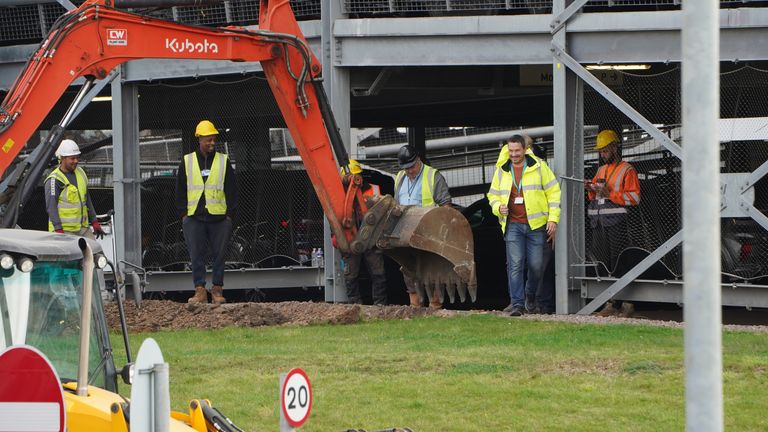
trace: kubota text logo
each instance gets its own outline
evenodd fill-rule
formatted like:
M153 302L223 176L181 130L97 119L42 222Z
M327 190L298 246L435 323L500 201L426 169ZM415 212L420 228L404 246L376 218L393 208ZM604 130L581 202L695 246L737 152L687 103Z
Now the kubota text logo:
M172 39L166 39L166 48L175 53L219 53L218 44L210 42L206 39L201 42L195 42L185 39L182 41L174 38Z
M128 40L127 29L107 29L107 45L112 46L127 46Z

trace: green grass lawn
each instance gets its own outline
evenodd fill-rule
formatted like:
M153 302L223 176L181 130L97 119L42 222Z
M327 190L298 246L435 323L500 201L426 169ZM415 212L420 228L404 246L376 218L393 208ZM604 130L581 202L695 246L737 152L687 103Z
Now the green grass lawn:
M372 322L341 326L238 328L204 331L197 330L138 334L131 337L134 354L145 337L156 338L170 367L172 409L186 412L189 398L206 398L246 431L278 430L278 375L296 366L305 369L313 385L314 403L309 419L301 431L341 431L348 428L383 429L387 427L409 427L416 431L667 431L684 430L683 331L656 327L607 325L603 326L515 320L489 315L472 316ZM768 431L768 334L725 333L723 339L725 429L736 431ZM125 359L120 335L112 335L119 368ZM122 385L121 392L129 395L130 387Z

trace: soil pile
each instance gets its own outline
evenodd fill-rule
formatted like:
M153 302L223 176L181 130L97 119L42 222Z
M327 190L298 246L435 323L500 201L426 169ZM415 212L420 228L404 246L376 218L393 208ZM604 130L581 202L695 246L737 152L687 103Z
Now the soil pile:
M219 328L231 326L253 327L279 325L348 324L371 320L408 319L419 316L451 316L468 313L464 311L436 310L398 305L386 306L372 306L303 302L257 303L230 303L221 305L180 303L168 300L143 300L139 309L132 300L124 303L127 324L130 332L147 332L191 328ZM104 306L109 327L116 330L120 328L117 303L110 303Z

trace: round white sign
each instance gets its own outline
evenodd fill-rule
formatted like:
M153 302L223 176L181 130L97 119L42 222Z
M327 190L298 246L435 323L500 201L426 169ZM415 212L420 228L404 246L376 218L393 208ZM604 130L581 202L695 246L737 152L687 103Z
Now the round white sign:
M290 426L295 427L299 427L305 422L309 415L312 404L312 389L308 378L306 374L302 369L294 368L287 375L281 397L281 403L283 412L286 419Z

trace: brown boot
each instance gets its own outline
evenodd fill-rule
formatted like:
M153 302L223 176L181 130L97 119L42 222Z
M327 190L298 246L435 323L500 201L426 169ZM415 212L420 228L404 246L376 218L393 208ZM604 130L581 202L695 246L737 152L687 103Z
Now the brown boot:
M619 314L620 317L625 318L631 318L634 314L634 307L633 303L627 302L626 301L622 303L621 308Z
M606 317L613 316L617 315L620 312L613 306L613 302L609 301L601 311L596 313L596 316Z
M410 304L411 307L421 307L421 303L419 299L418 293L413 293L409 292Z
M195 293L192 297L188 299L188 303L208 303L208 294L204 286L195 286Z
M223 286L219 285L213 285L211 293L212 297L212 303L215 304L219 304L226 303L226 300L223 296Z
M441 301L440 300L440 288L434 288L432 295L432 298L430 302L430 308L433 309L442 309L443 305Z

